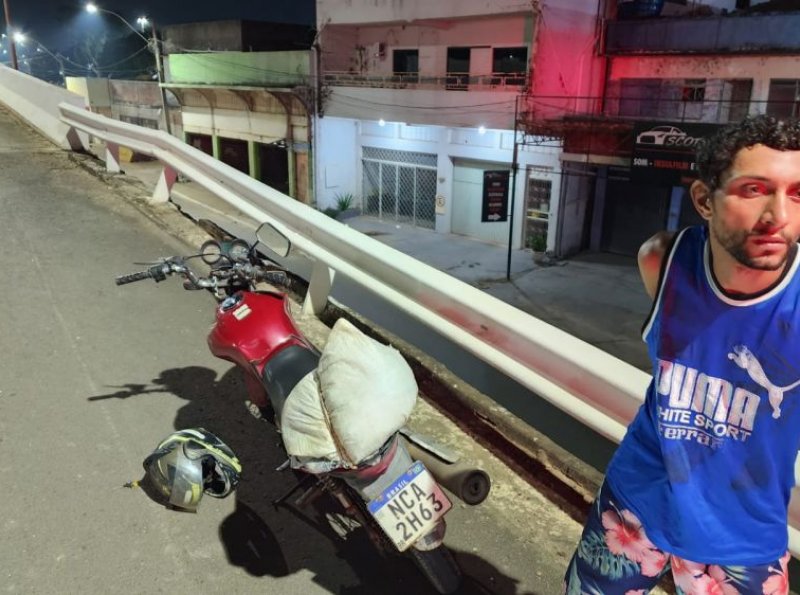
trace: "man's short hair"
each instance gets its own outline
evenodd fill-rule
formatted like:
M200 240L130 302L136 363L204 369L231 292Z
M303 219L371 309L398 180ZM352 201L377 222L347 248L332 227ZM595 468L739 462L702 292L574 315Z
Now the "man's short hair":
M765 115L749 116L740 122L728 125L716 133L698 143L696 159L700 180L704 182L712 192L718 188L722 174L730 168L737 154L741 149L759 144L778 150L800 150L800 119L780 119Z

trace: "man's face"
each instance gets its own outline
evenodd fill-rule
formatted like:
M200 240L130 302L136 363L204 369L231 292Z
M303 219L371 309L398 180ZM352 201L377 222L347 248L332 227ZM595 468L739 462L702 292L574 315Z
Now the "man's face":
M779 270L785 265L790 248L800 238L800 151L779 151L759 144L739 150L730 168L722 174L719 187L714 192L709 202L708 213L700 213L708 220L711 234L721 246L726 251L739 263L749 268L761 270Z

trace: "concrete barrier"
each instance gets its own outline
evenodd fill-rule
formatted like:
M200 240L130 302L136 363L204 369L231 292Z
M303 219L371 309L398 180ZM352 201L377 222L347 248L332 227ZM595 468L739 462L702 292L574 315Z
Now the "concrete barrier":
M68 125L61 120L58 105L64 103L80 108L86 108L85 99L81 96L8 67L0 65L0 100L22 118L40 131L44 136L63 149L70 150L87 150L89 145L88 135Z

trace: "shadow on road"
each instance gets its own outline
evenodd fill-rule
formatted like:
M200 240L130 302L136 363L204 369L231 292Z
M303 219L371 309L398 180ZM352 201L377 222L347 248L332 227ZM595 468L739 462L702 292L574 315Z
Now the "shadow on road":
M89 401L130 398L145 395L170 393L184 400L185 404L177 411L174 423L175 429L203 427L216 434L232 448L242 462L243 470L241 481L235 493L237 507L219 526L219 536L225 548L229 562L255 577L284 577L303 569L312 571L315 583L333 593L344 595L369 595L379 592L385 595L427 594L435 592L409 559L399 556L387 558L381 557L362 530L349 531L343 539L326 520L326 515L338 513L338 504L329 498L320 498L310 510L299 511L285 507L278 509L271 504L296 484L294 473L274 470L286 459L275 427L251 416L244 405L246 391L240 370L234 367L219 378L213 370L198 366L165 370L149 384L128 384L112 387L117 391L89 397ZM502 573L489 562L474 553L452 550L460 565L468 573L460 593L471 595L494 593L502 595L531 595L518 592L518 581Z

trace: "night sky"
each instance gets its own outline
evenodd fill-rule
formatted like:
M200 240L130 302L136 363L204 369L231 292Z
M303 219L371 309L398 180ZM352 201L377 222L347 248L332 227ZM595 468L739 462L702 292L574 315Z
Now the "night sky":
M155 20L157 25L162 25L226 19L245 19L314 25L314 0L158 0L104 1L97 0L96 4L102 8L116 12L135 26L137 17L145 15ZM7 0L11 22L14 30L21 30L54 51L72 45L84 35L108 24L107 20L116 20L109 14L89 14L84 10L85 3L79 0ZM1 17L2 30L5 31L5 18Z

